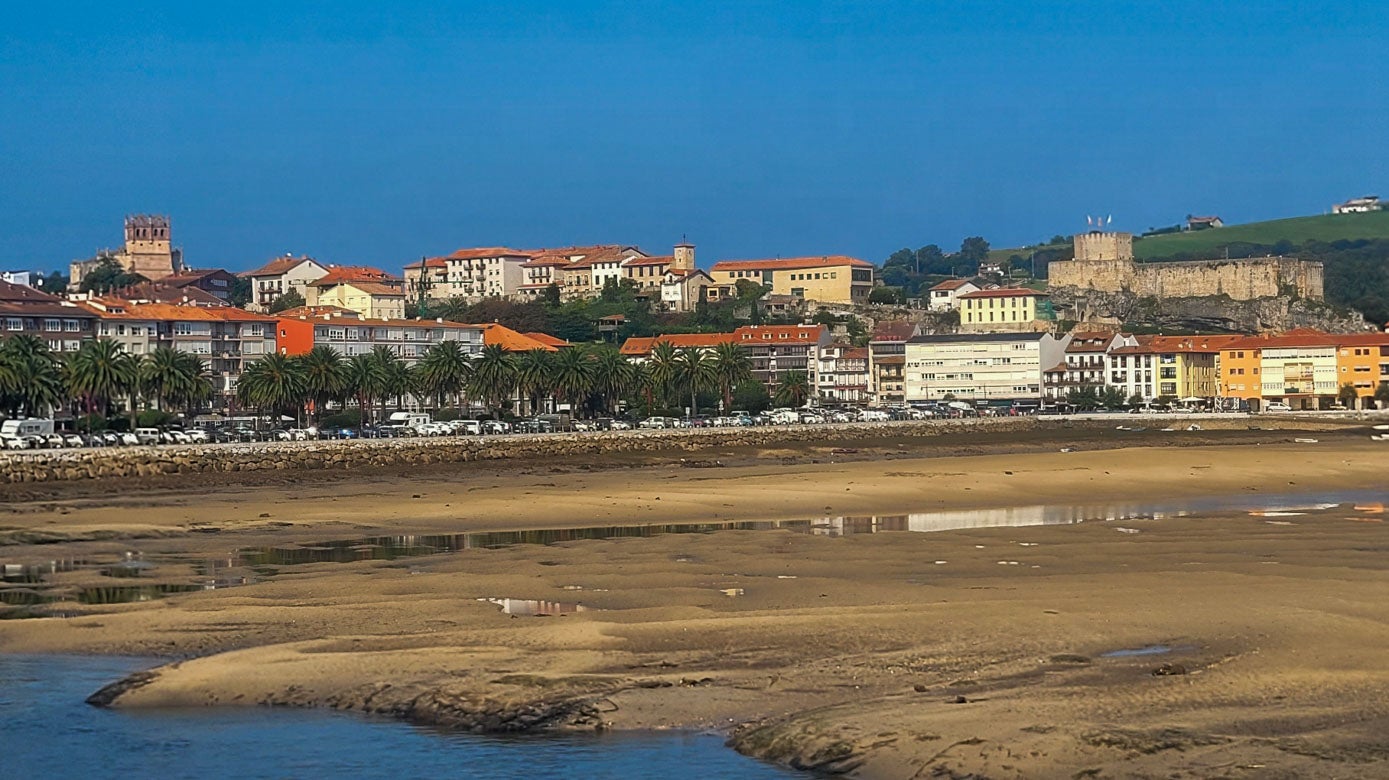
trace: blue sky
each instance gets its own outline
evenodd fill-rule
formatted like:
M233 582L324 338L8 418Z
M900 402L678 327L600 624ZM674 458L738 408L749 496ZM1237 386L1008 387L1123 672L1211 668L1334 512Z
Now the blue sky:
M7 6L0 49L0 266L52 268L119 242L121 217L128 212L168 212L190 264L245 269L286 251L386 268L465 246L630 242L663 253L684 234L699 247L699 260L844 252L878 262L896 248L936 243L950 249L976 233L1003 247L1082 229L1086 213L1113 213L1116 228L1137 230L1214 212L1233 222L1322 212L1339 199L1387 189L1389 91L1382 46L1389 36L1389 4L1162 2L639 2L247 2L235 3L68 3Z

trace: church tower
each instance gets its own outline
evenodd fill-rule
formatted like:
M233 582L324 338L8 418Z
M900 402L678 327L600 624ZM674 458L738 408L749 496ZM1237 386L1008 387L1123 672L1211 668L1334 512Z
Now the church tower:
M674 246L672 262L670 266L672 270L676 270L691 271L695 270L695 246L683 240Z

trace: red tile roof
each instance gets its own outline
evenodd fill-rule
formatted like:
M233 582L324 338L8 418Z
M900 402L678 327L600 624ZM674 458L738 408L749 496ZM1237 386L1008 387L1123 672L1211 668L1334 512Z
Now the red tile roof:
M1250 350L1304 347L1374 346L1389 346L1389 334L1383 333L1332 334L1308 329L1299 329L1282 334L1251 336L1242 338L1222 348L1226 350Z
M483 329L484 345L498 345L508 352L523 352L538 349L552 352L557 351L556 347L513 330L497 323L492 323L475 326Z
M992 289L974 291L960 296L961 299L1008 298L1013 297L1047 297L1047 293L1025 288L996 288Z
M973 280L969 279L953 279L944 281L930 288L931 291L945 291L954 290L969 284L973 284Z
M624 266L653 266L668 265L674 262L673 256L652 256L650 257L639 257L630 259L624 262Z
M499 257L530 257L535 253L504 247L487 247L483 248L459 249L447 256L446 260L457 260L480 259Z
M918 325L910 321L889 321L876 323L870 342L904 342L916 335L918 331Z
M560 348L573 346L571 343L551 335L539 332L526 332L521 334L534 340L553 347Z
M385 284L377 282L359 281L347 281L343 283L359 290L373 296L405 297L405 293L403 289L397 285L391 284Z
M648 356L658 343L668 343L677 348L711 348L723 343L737 341L734 333L698 333L696 334L668 334L650 338L640 337L627 338L619 351L625 355Z
M61 299L56 296L37 290L31 287L0 281L0 302L55 303L61 303Z
M716 262L711 270L716 271L745 271L786 270L848 266L867 268L874 268L873 264L856 258L840 255L828 255L828 256L751 260L728 260Z
M412 270L426 268L432 268L439 269L447 267L447 262L445 258L441 257L424 258L419 261L404 266L404 270Z
M277 276L287 272L305 262L318 262L304 255L297 258L287 256L274 259L254 271L246 272L242 275L250 277L265 276Z
M363 266L333 266L324 276L312 283L315 286L326 287L349 282L386 282L397 281L393 276L379 269Z
M1110 354L1120 355L1133 354L1214 354L1248 338L1241 335L1197 335L1193 336L1160 336L1138 337L1139 346L1122 347L1112 350Z
M793 326L743 326L734 330L734 335L740 343L785 343L789 342L806 343L816 343L829 332L824 325L795 325Z

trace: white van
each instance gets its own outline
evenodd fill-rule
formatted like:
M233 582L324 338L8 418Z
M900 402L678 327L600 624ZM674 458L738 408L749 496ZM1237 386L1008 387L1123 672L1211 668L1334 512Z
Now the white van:
M0 424L0 435L9 438L20 438L28 436L46 436L54 433L54 421L50 419L40 419L31 418L7 420Z
M156 428L136 428L135 435L141 445L152 445L159 444L162 438L160 431Z
M385 424L389 426L399 428L408 427L418 429L432 422L431 417L428 413L399 411L391 414L388 420Z

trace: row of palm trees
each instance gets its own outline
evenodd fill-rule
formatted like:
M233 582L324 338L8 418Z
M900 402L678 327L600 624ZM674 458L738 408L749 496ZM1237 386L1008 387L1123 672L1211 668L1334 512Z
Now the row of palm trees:
M725 410L731 408L735 389L753 378L751 361L744 347L730 342L711 350L679 349L664 341L657 344L646 361L635 363L608 345L577 346L555 351L508 352L496 345L487 345L477 355L469 355L458 341L445 341L431 346L413 367L383 345L368 354L347 357L324 345L297 357L271 353L245 366L237 386L237 401L246 408L295 416L306 410L316 417L332 404L355 403L366 423L378 407L383 417L389 403L401 406L407 397L432 400L439 408L476 403L501 413L518 398L531 413L544 408L547 401L579 412L614 413L623 401L649 409L698 406L700 395L717 394ZM77 352L56 354L38 337L19 335L0 343L0 411L7 416L43 416L66 407L85 414L109 416L121 407L132 413L143 405L162 410L203 408L214 395L208 364L194 354L161 347L141 357L127 352L117 342L104 338L85 342ZM802 406L811 393L805 373L792 371L781 378L776 400L787 405Z
M159 348L143 356L127 353L116 341L99 339L83 343L76 352L55 354L39 337L21 334L5 340L0 346L0 410L10 417L43 416L70 404L79 412L107 416L123 401L127 410L134 410L143 402L161 410L170 409L196 408L212 397L211 377L207 364L196 355L167 348Z
M547 401L581 412L613 414L625 400L653 409L682 405L687 398L694 409L701 394L717 392L726 410L731 404L735 387L753 378L751 360L740 345L729 343L712 350L678 349L662 341L645 362L632 362L610 345L576 346L554 351L539 349L511 353L496 345L487 345L475 356L469 355L457 341L445 341L431 346L414 366L409 366L386 346L378 346L370 353L345 357L329 346L318 346L301 356L269 355L247 366L238 383L238 400L247 407L293 415L306 408L319 417L330 402L354 401L367 425L372 410L379 407L382 417L393 400L398 408L407 396L431 400L439 409L476 403L502 414L518 399L531 413L545 408ZM791 405L803 405L810 391L804 372L789 372L782 380L778 400Z

